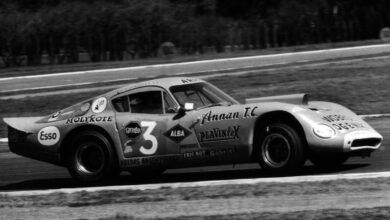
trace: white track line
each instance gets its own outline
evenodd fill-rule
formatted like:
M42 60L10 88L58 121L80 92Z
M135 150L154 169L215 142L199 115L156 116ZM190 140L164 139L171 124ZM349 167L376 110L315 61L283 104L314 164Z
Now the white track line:
M299 65L286 66L270 68L261 69L257 70L251 70L235 72L225 73L224 72L214 73L199 76L198 78L205 79L206 79L223 76L237 76L250 74L262 72L270 72L275 71L286 68L293 69L298 69L304 67L313 67L322 66L330 64L350 63L355 62L370 60L383 59L390 58L390 55L384 56L371 57L363 58L358 58L343 60L338 61L336 60L333 61L319 62L305 64L305 62L310 62L308 61L302 61L290 63L293 64L299 63ZM252 68L250 67L242 67L245 68ZM287 64L289 63L284 63ZM280 64L275 64L278 65ZM220 70L223 71L225 70Z
M365 119L373 118L384 117L390 117L390 113L385 113L387 114L375 114L361 115L359 116ZM0 143L8 143L8 138L0 138Z
M360 46L352 47L348 47L332 49L315 50L311 51L295 52L276 54L263 55L253 56L240 57L228 58L217 59L196 61L176 63L162 64L149 65L145 66L140 66L119 68L105 69L85 71L66 72L50 74L35 75L23 76L14 77L0 78L0 81L19 79L26 79L48 77L53 77L69 75L78 75L94 73L105 72L110 72L127 71L144 69L151 68L156 68L176 66L180 66L194 64L204 64L209 63L224 62L244 60L258 59L288 56L297 55L312 55L327 52L349 51L369 49L382 48L390 45L390 44L381 44L377 45Z
M39 90L43 89L47 89L58 88L58 89L65 88L71 86L85 86L97 84L102 83L112 83L119 82L127 80L136 80L140 78L123 78L119 79L109 80L97 82L87 82L83 83L67 84L51 86L37 87L28 89L28 91ZM13 90L4 90L0 92L15 92L26 91L26 89L15 89Z
M73 188L46 190L14 191L16 192L0 192L0 196L21 196L44 195L55 193L63 193L70 194L68 193L87 192L112 191L129 190L152 190L164 188L176 188L199 187L219 186L230 185L251 185L263 183L290 183L313 182L327 181L344 180L370 179L373 178L390 178L390 172L373 172L371 173L363 173L343 174L321 175L302 176L286 177L263 178L247 179L222 180L212 181L184 182L156 184L133 185L121 186L86 187L80 188Z

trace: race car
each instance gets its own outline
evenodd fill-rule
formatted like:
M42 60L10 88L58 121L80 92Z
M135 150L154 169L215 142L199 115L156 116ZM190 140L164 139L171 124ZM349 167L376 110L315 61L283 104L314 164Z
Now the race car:
M110 180L123 171L129 171L134 174L148 174L157 175L168 169L201 166L246 163L258 163L262 169L271 174L298 172L308 159L315 165L327 167L336 167L341 165L351 156L368 156L381 145L383 137L352 111L338 104L327 102L309 101L307 94L299 94L246 99L243 105L208 82L195 78L176 77L151 80L129 85L87 100L44 117L3 118L8 125L9 146L12 153L66 167L74 178L84 183L90 183Z

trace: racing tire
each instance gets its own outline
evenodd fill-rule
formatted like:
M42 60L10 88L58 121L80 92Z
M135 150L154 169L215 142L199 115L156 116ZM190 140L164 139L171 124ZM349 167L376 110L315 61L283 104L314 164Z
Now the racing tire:
M95 131L84 131L75 136L75 137L70 144L67 156L67 168L72 177L85 184L100 183L115 179L119 174L118 161L114 151L110 142L103 134Z
M325 168L336 169L341 167L349 158L347 155L324 155L312 154L310 157L310 161L316 166L320 168Z
M270 174L277 174L295 172L301 169L305 161L304 147L303 142L298 132L290 126L286 124L280 123L276 123L268 126L264 129L260 136L260 141L258 151L258 161L261 167L265 171Z

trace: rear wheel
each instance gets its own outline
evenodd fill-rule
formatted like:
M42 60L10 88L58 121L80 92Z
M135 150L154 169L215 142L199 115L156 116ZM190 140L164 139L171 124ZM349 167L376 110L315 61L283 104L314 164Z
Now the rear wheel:
M304 155L303 142L297 131L290 126L286 124L279 123L275 123L268 126L263 131L260 136L261 141L258 154L258 159L259 163L264 170L271 173L278 173L296 171L300 169L303 165L305 161Z
M118 165L115 153L112 148L111 144L105 136L98 132L92 131L85 131L77 135L70 144L67 157L68 169L73 178L85 183L93 183L105 181L118 175Z

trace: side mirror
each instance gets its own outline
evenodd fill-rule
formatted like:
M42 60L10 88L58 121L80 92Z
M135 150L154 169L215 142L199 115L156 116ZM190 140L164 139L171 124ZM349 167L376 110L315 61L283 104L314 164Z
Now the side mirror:
M186 114L186 111L190 111L194 109L194 103L186 103L185 102L184 107L179 107L177 111L177 113L174 117L173 119L176 120L182 117Z

